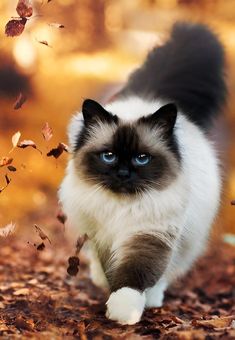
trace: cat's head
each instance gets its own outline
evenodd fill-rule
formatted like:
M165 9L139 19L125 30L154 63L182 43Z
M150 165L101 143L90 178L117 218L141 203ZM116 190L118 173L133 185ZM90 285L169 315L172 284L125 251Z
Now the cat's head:
M95 101L88 99L84 101L82 108L83 119L76 134L76 138L73 149L75 168L79 177L89 183L97 185L116 194L120 194L133 195L144 192L150 189L162 190L168 186L176 177L180 166L180 156L177 141L174 133L174 129L177 116L177 107L173 104L168 104L161 107L154 112L143 112L143 115L136 119L128 120L122 119L118 116L108 111ZM125 110L128 111L128 105Z

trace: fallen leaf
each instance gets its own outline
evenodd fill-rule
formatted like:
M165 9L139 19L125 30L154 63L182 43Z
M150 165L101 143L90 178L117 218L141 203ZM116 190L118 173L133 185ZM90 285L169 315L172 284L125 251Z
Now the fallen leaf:
M52 156L57 159L63 152L63 151L68 152L68 147L67 145L63 143L59 143L57 147L58 148L54 148L50 150L47 154L48 157L51 157Z
M17 316L14 323L15 323L16 328L25 330L32 331L34 328L34 324L33 320L25 320L23 316L19 315L20 316Z
M14 172L18 170L13 166L10 165L7 167L9 171Z
M34 142L31 140L24 140L18 144L17 147L21 148L25 149L23 148L31 147L35 149L41 153L42 155L42 153L37 147L35 143L36 142Z
M20 131L16 132L12 137L12 141L13 147L14 149L17 145L21 136L21 132Z
M8 22L5 27L5 34L8 36L13 37L21 35L24 30L26 22L27 22L27 18L17 18L19 19L15 19L8 21Z
M52 128L50 127L48 122L47 121L42 129L42 134L45 140L48 141L52 138L53 134Z
M47 239L51 245L51 242L47 235L45 233L40 227L35 224L34 225L34 226L39 235L39 236L42 240L46 240Z
M0 167L1 167L11 164L13 160L13 158L6 157L2 157L0 160Z
M50 23L48 24L51 28L52 27L59 29L64 28L66 27L62 24L58 23Z
M27 288L22 288L17 290L12 294L16 296L21 295L28 295L29 293L29 289Z
M33 13L33 9L32 4L30 0L19 0L17 5L16 10L19 16L24 18L27 17L31 17Z
M16 110L20 109L27 99L27 98L24 94L20 93L18 96L14 105L14 109Z
M203 327L207 329L217 329L221 328L228 327L233 323L231 322L235 319L235 315L227 317L218 317L213 319L207 320L193 320L192 323L193 326L198 326Z
M0 237L4 237L4 238L9 236L9 235L13 234L15 230L16 224L12 222L11 222L4 227L0 228Z

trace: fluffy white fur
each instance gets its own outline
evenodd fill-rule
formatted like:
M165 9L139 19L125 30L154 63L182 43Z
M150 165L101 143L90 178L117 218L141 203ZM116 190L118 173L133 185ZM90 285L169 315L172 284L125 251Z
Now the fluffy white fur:
M121 324L127 324L132 325L139 321L143 312L145 305L146 300L145 296L145 292L141 293L136 290L126 287L124 287L111 294L106 304L107 308L106 316L112 320L117 321Z
M164 239L164 232L171 231L176 237L176 241L173 246L171 260L160 281L152 288L146 290L146 306L158 306L162 303L164 291L171 282L189 269L196 258L201 254L206 245L210 228L219 206L221 185L217 159L214 149L202 131L195 125L185 118L182 114L178 113L175 129L182 156L182 163L179 175L167 188L162 191L153 190L145 193L141 198L128 197L120 199L110 192L97 185L90 185L76 175L73 158L69 161L67 172L60 189L59 195L64 211L68 217L69 225L73 227L76 233L87 233L94 245L101 247L109 245L114 253L114 266L120 261L122 244L132 235L139 232L153 233ZM134 294L129 288L123 288L115 293L112 293L107 303L108 309L107 316L123 324L137 322L140 318L143 310L142 304L145 299L138 297L137 290ZM148 102L136 97L133 97L114 102L105 106L107 110L127 121L133 121L146 114L152 113L166 103L160 102ZM72 148L83 125L82 115L79 114L72 119L69 130L69 139ZM96 282L105 283L104 274L94 249L92 268L93 276ZM131 309L130 302L132 298L136 301Z

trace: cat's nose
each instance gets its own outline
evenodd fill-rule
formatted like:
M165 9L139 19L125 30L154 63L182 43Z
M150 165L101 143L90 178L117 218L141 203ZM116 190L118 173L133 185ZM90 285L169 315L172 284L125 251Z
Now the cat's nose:
M130 173L129 169L126 168L122 168L118 170L118 177L121 178L126 178L130 177Z

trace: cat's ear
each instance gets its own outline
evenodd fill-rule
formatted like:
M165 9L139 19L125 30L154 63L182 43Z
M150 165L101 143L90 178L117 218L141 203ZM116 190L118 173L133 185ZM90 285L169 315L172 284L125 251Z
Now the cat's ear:
M145 121L153 126L158 126L162 127L166 135L169 136L173 133L173 128L174 128L177 116L177 108L175 104L171 103L165 105L160 108L155 112L152 114L145 117Z
M82 111L84 119L85 125L88 126L91 124L93 124L98 121L100 121L110 123L113 121L115 116L114 116L104 109L99 103L95 101L90 99L86 99L83 103L82 107Z

